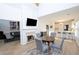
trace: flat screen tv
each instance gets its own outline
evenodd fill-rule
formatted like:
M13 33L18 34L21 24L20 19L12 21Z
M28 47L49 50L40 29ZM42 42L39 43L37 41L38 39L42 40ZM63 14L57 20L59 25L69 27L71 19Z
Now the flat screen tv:
M27 21L26 26L36 26L37 24L37 20L35 19L27 18Z

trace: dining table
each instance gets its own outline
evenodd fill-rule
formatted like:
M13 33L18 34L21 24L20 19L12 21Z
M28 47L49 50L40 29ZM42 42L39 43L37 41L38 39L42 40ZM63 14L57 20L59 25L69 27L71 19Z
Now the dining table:
M55 39L50 38L52 37L47 35L45 36L44 36L42 41L44 42L42 43L47 43L48 47L48 54L49 54L53 53L51 51L51 44L53 44L54 40Z

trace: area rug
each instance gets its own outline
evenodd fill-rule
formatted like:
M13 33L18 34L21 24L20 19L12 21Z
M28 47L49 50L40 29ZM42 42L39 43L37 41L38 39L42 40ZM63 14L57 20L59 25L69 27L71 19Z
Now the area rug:
M25 51L25 55L62 55L64 53L62 52L59 53L56 49L55 51L51 50L53 52L50 54L46 53L42 53L36 50L38 49L35 48L30 50L26 52Z

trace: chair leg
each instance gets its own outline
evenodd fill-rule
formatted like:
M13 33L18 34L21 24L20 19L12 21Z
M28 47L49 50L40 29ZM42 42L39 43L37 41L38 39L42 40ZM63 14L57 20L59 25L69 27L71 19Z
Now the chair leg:
M37 51L38 52L35 54L39 55L44 53L38 50Z
M38 49L36 54L39 54L40 52Z
M60 49L53 48L53 53L56 54L62 54L64 52Z

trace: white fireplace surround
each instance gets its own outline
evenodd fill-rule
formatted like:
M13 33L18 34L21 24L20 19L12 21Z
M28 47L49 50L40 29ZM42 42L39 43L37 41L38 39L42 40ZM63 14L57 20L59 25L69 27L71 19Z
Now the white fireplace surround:
M37 30L29 29L31 30L26 30L26 36L30 36L31 35L35 36Z
M28 39L27 36L33 35L33 36L37 35L35 34L39 32L37 29L33 28L34 29L30 28L32 29L21 29L22 31L21 36L22 34L21 39L21 44L23 45L28 43Z

